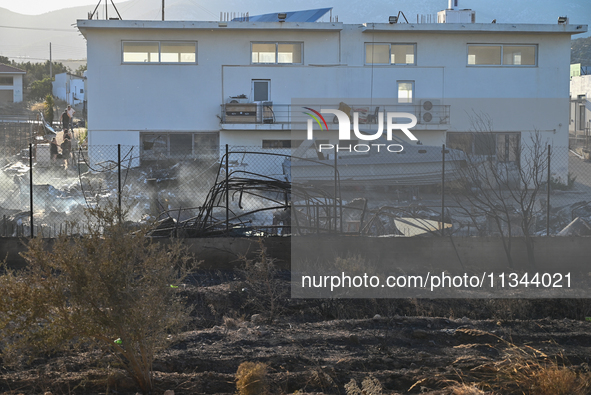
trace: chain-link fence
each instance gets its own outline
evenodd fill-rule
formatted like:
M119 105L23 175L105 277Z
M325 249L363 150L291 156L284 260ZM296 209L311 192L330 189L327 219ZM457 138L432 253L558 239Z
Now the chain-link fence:
M30 144L24 152L7 153L0 175L0 236L54 237L60 234L84 233L88 227L87 208L108 204L119 208L123 219L135 223L155 221L153 236L195 237L221 235L294 235L332 233L407 236L444 235L467 236L508 236L591 235L591 162L566 147L550 146L539 140L521 141L495 136L490 149L466 149L457 140L440 147L407 144L351 144L336 146L323 142L307 142L275 148L218 146L178 152L150 150L144 153L139 146L92 146L87 149L48 144Z
M27 149L29 144L33 141L33 137L39 126L37 122L31 117L11 117L3 115L0 115L0 158L4 158L16 155L20 155L22 150Z

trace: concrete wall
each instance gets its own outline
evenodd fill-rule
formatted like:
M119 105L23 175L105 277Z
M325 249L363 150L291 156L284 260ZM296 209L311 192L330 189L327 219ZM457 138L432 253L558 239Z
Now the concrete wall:
M55 74L55 79L52 85L52 91L53 95L65 101L72 106L82 103L84 100L85 93L84 86L84 80L80 78L74 78L68 73ZM79 93L82 88L83 92Z
M13 85L0 85L0 91L3 91L1 97L6 99L3 101L16 103L18 102L22 102L23 98L23 90L22 86L23 78L22 74L16 74L12 75L8 74L2 74L2 76L13 77Z

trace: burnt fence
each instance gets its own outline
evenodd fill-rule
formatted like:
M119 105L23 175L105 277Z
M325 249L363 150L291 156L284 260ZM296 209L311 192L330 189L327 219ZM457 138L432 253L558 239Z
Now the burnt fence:
M0 237L55 237L61 234L84 234L92 220L87 214L88 208L110 205L118 209L122 220L131 224L150 223L154 227L153 236L171 237L303 235L333 233L407 237L442 236L522 236L591 235L591 163L567 148L533 142L515 151L509 145L505 152L498 148L494 155L484 152L468 152L444 146L402 145L398 147L383 146L380 153L362 146L339 147L338 151L328 145L318 153L318 147L302 145L295 149L285 146L257 147L208 146L175 151L168 147L142 152L138 146L92 146L85 150L73 146L69 154L58 147L56 155L49 144L33 144L30 140L26 149L4 152L5 163L0 172Z

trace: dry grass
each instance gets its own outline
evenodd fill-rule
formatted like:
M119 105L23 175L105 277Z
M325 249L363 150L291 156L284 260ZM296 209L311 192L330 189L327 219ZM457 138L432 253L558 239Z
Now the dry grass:
M269 388L267 376L267 365L261 363L245 362L239 365L236 375L236 384L239 395L261 395L268 394Z
M518 389L519 393L534 395L585 395L589 393L591 378L588 373L579 373L574 371L568 367L559 365L553 361L540 363L540 362L528 360L515 361L514 365L509 365L500 371L502 377L504 377L508 382L507 388L511 386L511 381Z
M362 383L361 388L358 387L357 382L352 378L349 383L345 385L346 395L382 395L382 387L380 381L373 377L366 377Z
M494 394L523 395L587 395L591 393L591 372L581 372L570 366L566 357L562 355L552 357L529 346L518 346L491 333L478 331L498 339L500 344L506 346L504 360L494 363L487 362L466 372L459 373L462 384L454 383L446 388L450 395L477 395L490 393ZM483 388L492 392L484 392L479 388ZM417 386L421 381L412 386Z
M222 322L223 320L223 325L228 329L237 329L239 326L239 322L237 319L225 316L223 316Z
M568 365L568 361L563 356L551 357L540 351L528 346L521 347L497 337L503 343L507 346L505 359L492 365L488 363L472 370L472 372L481 371L486 373L478 377L463 375L462 382L478 381L478 387L489 389L495 394L544 395L586 395L590 393L591 387L591 373L578 371ZM452 390L451 395L459 395L486 394L472 384L457 384L447 388Z
M30 110L35 112L39 112L44 110L45 104L44 102L35 102L30 105Z
M459 384L449 388L451 390L450 395L485 395L486 393L481 390L474 385Z

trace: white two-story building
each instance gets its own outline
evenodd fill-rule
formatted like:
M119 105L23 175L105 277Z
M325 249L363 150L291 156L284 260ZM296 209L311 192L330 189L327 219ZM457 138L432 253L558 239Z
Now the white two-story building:
M448 10L440 12L439 23L404 23L385 19L382 23L348 24L337 22L310 22L309 13L277 14L273 22L266 18L221 22L94 20L78 20L78 27L87 40L88 60L88 88L94 93L88 103L89 148L115 144L136 146L143 157L148 157L157 149L169 155L198 156L202 147L223 144L264 148L289 147L291 131L303 118L301 107L292 105L293 100L333 100L335 108L342 102L366 114L362 121L368 129L375 128L377 111L401 111L414 113L419 121L412 131L425 146L446 144L477 152L479 143L465 133L482 129L475 125L479 120L488 119L487 128L496 134L499 160L517 160L505 147L527 141L535 130L565 154L568 144L569 107L569 64L571 35L587 32L587 26L567 23L547 24L518 24L474 23L474 11L457 10L457 1L452 1ZM554 162L553 166L567 166L567 162Z

